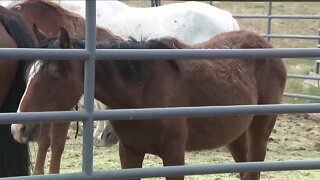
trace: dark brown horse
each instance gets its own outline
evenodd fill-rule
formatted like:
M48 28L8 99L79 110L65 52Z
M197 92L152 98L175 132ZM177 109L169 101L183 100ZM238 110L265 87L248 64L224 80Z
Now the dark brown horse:
M286 70L282 59L265 58L257 60L246 59L192 60L185 60L179 61L174 59L159 61L134 60L112 61L97 61L96 72L95 97L102 102L113 108L144 108L163 107L233 105L254 104L267 104L280 103L286 80ZM119 138L119 151L122 168L140 168L146 153L155 154L162 158L164 166L179 165L184 164L184 152L189 151L211 149L226 145L236 162L263 161L265 157L268 139L276 121L277 115L241 115L237 116L202 118L170 118L154 120L132 120L110 121ZM78 102L83 90L83 84L84 62L64 60L56 61L38 60L33 66L33 70L28 72L25 76L33 75L29 80L29 85L19 107L21 112L54 110L68 110ZM192 46L183 43L173 38L165 38L143 42L127 41L110 41L97 44L97 48L108 49L113 48L136 49L152 49L227 48L235 49L250 48L268 48L272 47L264 38L254 33L246 31L235 31L217 35L205 42ZM41 42L41 48L84 48L84 41L77 39L71 39L65 29L61 28L60 37L47 39ZM259 179L260 172L240 173L242 179ZM167 177L167 179L183 179L183 177ZM12 132L19 136L19 129Z
M55 3L44 0L27 0L14 6L10 9L21 15L28 24L29 28L33 28L33 24L36 24L42 31L51 36L57 36L59 32L59 27L62 26L68 30L73 37L83 37L85 30L85 20L80 16L64 9ZM44 174L44 167L46 155L49 147L51 147L52 152L49 173L59 173L60 167L61 156L63 152L67 134L70 122L65 122L61 123L45 123L41 124L39 136L33 136L33 132L26 127L23 134L24 138L17 139L19 142L26 143L30 141L36 140L38 144L37 154L35 166L33 174ZM101 40L108 39L114 40L115 39L121 39L107 30L97 27L97 39Z
M29 149L27 144L20 144L13 139L10 129L11 124L0 125L0 177L19 176L24 176L29 175L30 167ZM15 112L18 106L26 86L24 79L24 71L26 66L26 62L21 60L2 60L0 62L0 112ZM31 48L36 46L32 31L28 29L27 25L19 15L1 6L0 7L0 48Z

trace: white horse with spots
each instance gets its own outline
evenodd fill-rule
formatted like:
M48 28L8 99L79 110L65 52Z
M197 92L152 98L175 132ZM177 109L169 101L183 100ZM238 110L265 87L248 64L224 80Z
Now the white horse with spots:
M237 22L228 11L223 10L205 3L191 1L191 2L169 4L157 7L139 8L131 7L119 1L97 1L97 11L96 9L97 16L96 21L97 25L104 27L116 34L125 37L130 36L138 40L146 38L154 38L166 36L171 36L192 44L198 43L206 40L210 37L218 33L235 30L240 30ZM73 1L60 1L60 5L69 10L79 14L85 17L85 2Z
M139 8L131 7L119 1L97 1L96 8L96 21L97 25L111 30L112 32L125 38L130 36L138 40L167 36L171 36L182 40L191 44L199 43L218 33L236 30L239 30L239 26L237 22L228 11L223 10L205 3L197 2L174 3L157 7ZM109 137L103 131L108 125L108 121L98 121L97 127L94 134L94 144L97 146L104 146L108 140L103 138ZM61 6L69 10L85 17L85 2L75 1L60 1Z

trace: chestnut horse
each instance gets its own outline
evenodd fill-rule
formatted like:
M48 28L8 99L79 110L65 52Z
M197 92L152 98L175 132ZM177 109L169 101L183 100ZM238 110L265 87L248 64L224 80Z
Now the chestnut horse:
M198 106L247 105L281 103L282 96L286 80L286 67L280 58L238 59L179 60L171 59L160 61L141 60L103 61L96 61L95 98L113 108L119 109L126 108L140 108ZM181 117L177 118L168 118L153 120L132 120L110 121L119 139L119 151L122 168L140 168L146 153L157 155L162 159L164 166L184 165L185 151L211 149L223 146L227 146L236 162L263 161L265 157L268 140L278 115L236 115L224 117L192 118ZM33 70L26 73L29 78L29 84L21 101L18 111L22 112L37 111L68 110L78 102L83 92L83 85L84 61L59 60L55 61L39 60L33 64ZM185 44L173 38L164 38L140 42L132 41L111 41L97 43L97 49L111 49L115 48L132 49L201 49L205 48L218 49L273 48L261 35L247 31L234 31L217 35L205 42L194 45ZM50 38L42 41L41 48L72 48L79 49L84 48L84 41L76 38L70 38L66 30L61 28L58 38ZM260 179L260 172L247 172L240 173L241 179ZM23 124L12 126L13 135L18 138L21 134L19 127L27 127ZM167 179L183 179L183 177L167 177Z
M59 27L64 26L71 33L73 37L84 37L85 23L84 18L76 14L66 10L59 6L58 4L44 0L27 0L23 2L15 5L11 7L11 10L22 16L25 20L30 28L33 28L33 24L36 24L42 31L51 36L57 36L59 32ZM17 142L25 143L36 140L38 145L36 161L33 174L44 174L44 167L46 155L50 146L52 152L49 171L50 174L55 173L59 173L60 167L61 156L63 152L67 134L70 122L65 122L61 123L41 123L40 136L32 136L32 132L28 131L28 127L23 134L23 138L17 138ZM120 39L118 37L107 30L97 27L97 39Z
M158 7L145 7L143 8L131 7L120 1L97 1L96 20L97 24L110 30L115 34L127 37L128 36L138 39L143 39L159 37L171 36L192 44L204 41L208 39L215 34L228 31L239 30L239 26L237 22L228 11L200 2L186 2L172 3ZM94 136L94 146L100 146L106 144L114 144L114 138L109 138L108 134L112 135L108 121L98 121ZM60 1L60 5L66 9L79 14L85 17L85 1ZM100 130L101 125L107 127L105 128ZM159 6L160 2L159 0L157 6Z
M27 144L21 144L15 141L11 134L10 128L11 124L0 124L0 177L21 176L29 175L30 165L29 148ZM27 62L20 60L2 60L0 62L0 112L15 112L18 106L26 86L24 79L24 72ZM31 48L36 46L33 34L21 17L17 14L1 6L0 7L0 48Z

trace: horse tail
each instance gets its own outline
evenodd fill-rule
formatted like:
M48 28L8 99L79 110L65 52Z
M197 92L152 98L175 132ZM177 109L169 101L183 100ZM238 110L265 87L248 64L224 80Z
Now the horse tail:
M15 141L11 133L10 123L5 125L0 125L0 177L19 176L25 176L30 174L30 155L29 148L28 144L21 144ZM31 48L35 47L34 37L27 25L20 16L10 11L5 11L8 13L1 13L1 22L4 26L9 35L13 38L18 48ZM24 70L27 65L25 61L20 61L16 77L2 106L0 112L16 112L20 101L24 92L26 85L24 78Z

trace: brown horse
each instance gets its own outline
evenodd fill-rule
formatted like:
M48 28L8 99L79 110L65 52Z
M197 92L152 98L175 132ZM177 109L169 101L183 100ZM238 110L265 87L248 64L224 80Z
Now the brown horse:
M33 24L36 24L42 31L51 36L57 36L59 32L59 27L62 26L66 28L72 35L72 37L83 37L85 30L85 20L80 16L64 9L55 3L44 0L27 0L10 8L22 16L25 20L30 28L33 28ZM36 161L33 174L44 174L44 167L46 155L49 147L51 147L52 152L49 173L59 173L60 167L61 156L63 152L67 134L70 122L65 122L61 123L45 123L41 124L40 132L40 136L31 136L32 132L28 132L28 127L23 134L24 138L16 139L20 142L25 143L29 141L37 140L38 146ZM97 27L97 40L112 39L119 39L119 38L107 30Z
M15 141L11 134L10 124L0 124L0 177L17 176L24 176L29 175L30 167L29 149L27 144L21 144ZM18 106L26 86L24 79L24 71L27 64L25 61L19 60L2 60L0 62L0 112L15 112ZM23 20L21 16L1 6L0 7L0 48L32 48L36 46L34 37L32 32Z
M96 71L95 96L101 102L109 105L113 108L144 108L163 107L232 105L255 104L269 104L280 103L286 80L286 71L283 61L277 58L264 58L259 60L245 59L187 60L178 61L173 59L160 61L137 60L107 61L97 61ZM184 164L184 151L190 151L216 148L222 146L227 146L236 162L263 161L265 157L268 139L276 121L277 115L241 115L236 116L201 118L169 118L154 120L132 120L110 121L119 139L119 151L122 168L140 168L146 153L155 154L162 158L164 166L179 165ZM83 92L83 84L84 62L79 61L61 60L57 61L39 60L33 66L35 71L29 71L26 75L32 74L33 78L28 81L29 85L21 102L20 112L55 110L68 110L78 102ZM97 48L108 49L113 48L136 49L161 49L226 48L236 49L249 48L273 48L262 36L246 31L234 31L215 36L205 42L193 46L185 44L173 38L165 38L143 42L111 41L97 44ZM62 27L59 37L55 39L46 39L41 44L41 48L84 48L84 41L77 39L71 39L66 31ZM240 173L241 179L259 179L260 172ZM20 136L20 129L13 130L15 136ZM183 177L167 177L167 179L183 179Z

